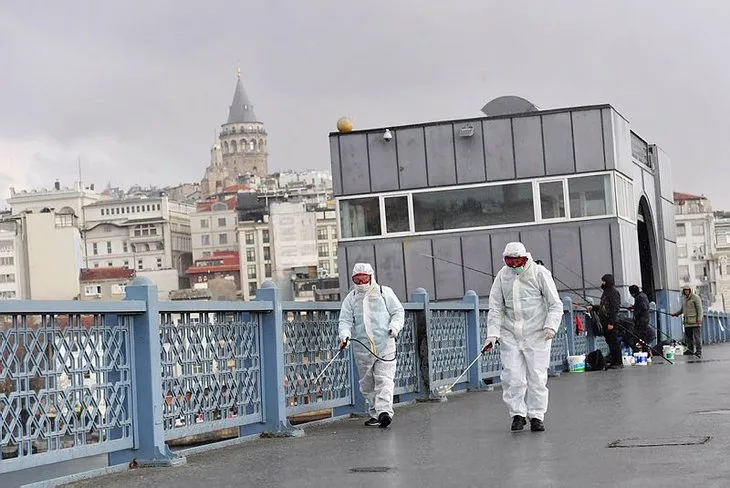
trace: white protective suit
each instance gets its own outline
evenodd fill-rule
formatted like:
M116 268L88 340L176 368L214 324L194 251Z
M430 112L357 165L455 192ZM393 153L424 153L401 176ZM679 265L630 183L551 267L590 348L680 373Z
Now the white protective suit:
M385 359L395 358L396 352L395 338L389 336L390 330L396 338L404 324L404 308L391 288L377 284L372 267L365 263L356 263L351 276L362 273L371 275L371 283L367 285L357 285L343 300L339 317L339 336L341 341L351 338L360 340L363 344L370 345L372 352ZM393 403L394 381L397 361L379 361L358 343L352 343L354 355L360 379L359 384L360 390L368 403L370 416L376 419L383 411L393 418Z
M522 243L514 242L506 245L504 257L528 257L528 262L520 273L507 266L503 267L496 276L490 292L487 336L500 339L502 368L503 398L509 409L511 417L518 416L543 420L548 407L548 395L547 382L552 340L546 340L546 328L557 333L563 314L563 307L550 271L534 262Z

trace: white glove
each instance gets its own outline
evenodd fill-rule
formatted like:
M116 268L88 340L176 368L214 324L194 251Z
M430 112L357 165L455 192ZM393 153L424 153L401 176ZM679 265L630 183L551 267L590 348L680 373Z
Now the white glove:
M350 339L351 338L347 337L345 339L341 341L340 346L339 345L340 350L347 348Z
M547 328L543 328L544 334L544 339L545 341L549 341L553 339L555 337L556 333L553 329Z
M482 353L489 352L495 345L498 339L497 337L487 337L486 341L485 341L482 349Z

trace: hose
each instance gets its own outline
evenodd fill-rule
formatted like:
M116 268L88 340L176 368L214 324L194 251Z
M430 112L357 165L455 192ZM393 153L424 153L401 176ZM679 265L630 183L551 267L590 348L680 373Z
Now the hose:
M395 353L393 358L389 359L385 359L372 352L372 350L365 344L359 340L354 338L348 338L345 343L345 346L341 348L346 347L346 343L350 341L355 342L361 345L370 354L378 360L385 362L391 362L396 361L397 357L397 352Z

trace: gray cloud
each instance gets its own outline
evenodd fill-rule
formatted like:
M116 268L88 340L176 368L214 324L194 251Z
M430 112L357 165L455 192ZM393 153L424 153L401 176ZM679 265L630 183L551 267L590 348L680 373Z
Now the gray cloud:
M56 177L70 180L76 176L76 153L83 157L85 178L98 184L171 183L202 178L214 129L225 120L235 81L235 66L240 63L247 90L270 133L271 169L329 168L327 135L338 117L348 114L359 128L476 115L485 101L504 94L521 94L543 108L610 102L625 115L640 134L663 147L673 159L676 190L710 195L717 207L730 207L730 198L722 178L729 151L724 141L729 125L719 111L730 99L727 89L730 73L724 62L730 41L724 34L730 5L708 1L695 2L690 10L679 0L629 0L491 1L371 0L367 2L272 0L265 2L167 0L112 2L30 2L15 0L0 4L0 171L10 175L13 184L51 184ZM9 183L0 181L2 193Z

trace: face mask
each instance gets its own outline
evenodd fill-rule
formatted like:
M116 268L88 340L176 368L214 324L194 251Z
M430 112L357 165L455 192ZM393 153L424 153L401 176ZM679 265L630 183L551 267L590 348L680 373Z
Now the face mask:
M519 275L520 274L524 271L525 267L523 266L518 266L520 267L516 267L510 268L513 272Z
M365 292L370 288L370 284L358 284L360 285L355 285L357 291L363 293L361 292Z

